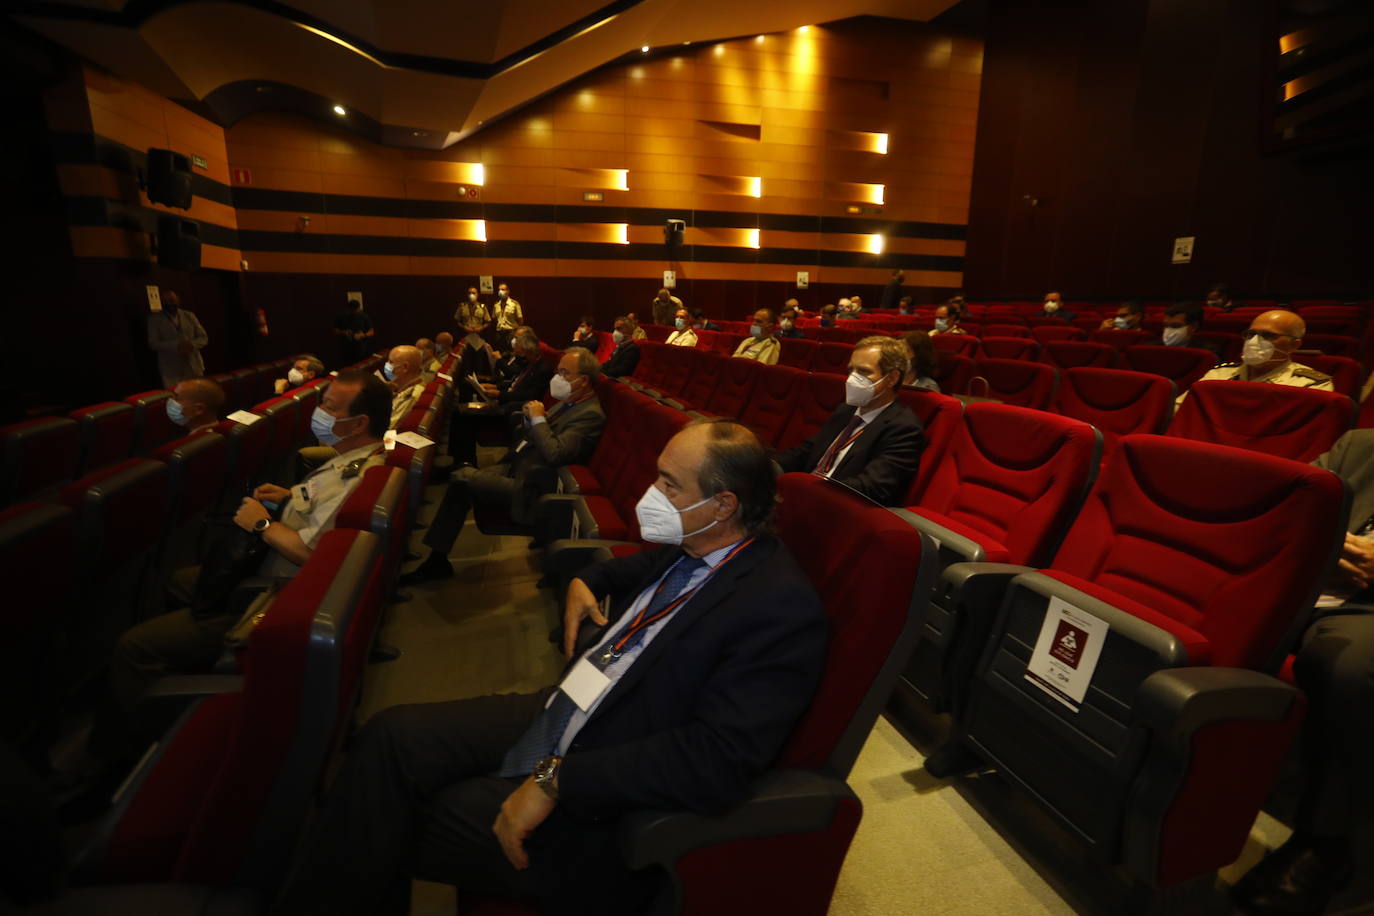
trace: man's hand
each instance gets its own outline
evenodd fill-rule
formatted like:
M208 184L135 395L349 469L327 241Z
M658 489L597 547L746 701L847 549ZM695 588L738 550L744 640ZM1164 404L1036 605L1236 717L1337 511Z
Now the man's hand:
M482 391L490 397L498 397L499 391L495 385L484 383L481 386Z
M270 484L262 484L253 491L252 498L259 502L272 502L280 505L290 498L291 494L287 488Z
M526 403L523 408L524 415L529 418L544 417L546 413L545 406L542 401L533 400Z
M255 523L262 519L269 518L269 514L264 506L254 498L245 497L234 517L235 524L245 531L251 531Z
M597 626L605 626L608 622L607 618L601 613L600 604L591 591L581 579L574 578L568 588L564 617L564 657L570 660L573 656L582 620L589 617Z
M535 782L532 776L525 780L502 804L500 811L493 825L493 830L507 858L516 870L522 871L529 867L528 857L523 848L523 841L545 820L555 807L555 803Z
M1359 589L1367 588L1374 579L1374 540L1347 533L1337 575L1348 583Z

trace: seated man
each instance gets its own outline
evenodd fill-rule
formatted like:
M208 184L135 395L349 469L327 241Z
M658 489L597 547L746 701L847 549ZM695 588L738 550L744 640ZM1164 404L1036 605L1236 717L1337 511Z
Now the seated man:
M1295 313L1285 310L1271 310L1255 317L1244 334L1245 342L1241 361L1220 364L1205 374L1199 381L1235 380L1309 388L1328 391L1335 390L1329 375L1292 360L1293 351L1300 348L1302 338L1305 333L1305 322ZM1186 391L1176 399L1176 404L1182 404L1187 395Z
M451 333L444 331L436 335L435 340L435 358L440 367L453 352L454 344L454 339Z
M615 349L601 368L602 373L608 377L617 378L633 375L640 358L640 350L634 339L634 332L636 328L628 317L619 317L615 319L612 335L615 345Z
M220 385L209 378L199 377L178 382L166 403L166 409L169 419L188 434L195 434L212 430L219 421L219 415L225 403L226 397Z
M690 313L685 309L679 309L674 321L675 329L668 337L666 341L669 345L691 347L696 347L698 338L695 330L691 325L692 319Z
M798 339L804 336L802 332L797 326L799 315L796 306L788 306L782 311L777 337L781 339Z
M851 320L859 317L858 312L852 297L842 298L838 301L838 307L835 317L839 320Z
M914 314L913 296L906 295L901 297L897 303L897 314L903 316L908 316Z
M836 304L825 304L820 311L818 317L821 327L830 327L835 326L836 318L838 312Z
M1352 837L1368 816L1374 799L1374 786L1368 779L1369 762L1374 759L1374 537L1374 430L1362 429L1348 432L1312 464L1333 471L1351 486L1353 498L1342 559L1327 584L1295 658L1294 673L1310 704L1302 734L1303 779L1292 837L1244 876L1234 887L1232 897L1242 912L1259 916L1324 912L1333 894L1344 886L1356 871Z
M1076 315L1064 308L1061 294L1055 290L1045 294L1042 310L1040 317L1052 317L1066 321L1073 321Z
M381 374L393 392L390 428L394 429L397 425L416 404L426 384L421 372L422 353L417 347L402 345L391 349Z
M378 378L362 370L345 370L330 383L312 417L312 430L323 446L332 446L337 454L290 489L265 483L243 500L233 520L238 527L261 538L269 548L256 573L264 579L290 578L304 565L322 535L333 527L337 512L366 469L384 462L381 439L390 417L391 392ZM222 653L224 635L239 620L255 595L252 589L235 591L233 601L208 601L203 593L204 583L199 581L191 607L158 616L133 627L120 638L110 665L111 705L102 713L92 738L92 753L106 759L120 756L127 733L127 717L149 684L157 678L176 673L192 673L209 669ZM274 521L264 503L282 506L280 520Z
M1104 319L1099 326L1099 330L1139 330L1144 317L1144 307L1139 301L1131 300L1120 304L1115 317Z
M435 357L435 344L430 338L421 338L416 341L415 346L420 352L420 372L426 383L433 381L439 369L439 364Z
M583 315L571 339L569 346L582 346L595 353L599 346L599 339L594 329L594 318L589 315Z
M1215 343L1208 341L1194 339L1194 334L1199 328L1203 319L1203 308L1195 303L1175 303L1167 308L1164 314L1162 337L1148 342L1152 345L1172 346L1205 349L1219 356Z
M962 311L960 306L950 303L946 303L937 307L935 311L933 329L929 332L932 336L941 334L950 335L955 335L968 333L960 326Z
M702 308L690 308L691 322L694 330L721 331L720 327L708 318Z
M742 358L751 359L769 365L775 365L778 361L781 345L774 335L775 330L773 313L767 309L759 309L754 314L749 336L740 342L733 354L733 358Z
M635 312L628 312L626 317L633 328L632 339L637 341L647 339L647 333L640 324Z
M276 380L274 384L274 390L277 395L299 388L311 381L324 376L325 372L325 367L321 360L311 354L300 354L294 361L285 378Z
M410 876L457 885L460 894L538 897L541 913L646 913L660 875L628 872L616 845L617 820L625 813L647 808L719 813L740 801L776 758L809 703L823 672L828 627L820 599L788 550L770 531L776 488L766 450L747 429L726 419L694 422L672 438L658 458L658 476L638 505L644 539L667 546L584 569L570 584L564 616L564 656L578 660L558 689L392 708L376 716L359 735L324 803L295 884L285 894L279 913L344 915L379 913L393 888ZM603 616L598 602L609 599L610 614Z
M1206 294L1205 303L1207 307L1218 308L1227 313L1232 312L1240 304L1234 301L1227 285L1219 283L1211 286Z
M896 401L896 392L909 365L905 344L896 338L874 335L857 342L851 355L846 390L846 404L839 407L817 433L809 439L775 457L783 471L805 471L836 480L881 505L898 505L917 467L925 443L921 423L907 406Z
M482 390L490 398L494 399L496 413L507 417L519 413L529 401L541 399L548 390L552 373L542 358L539 340L530 326L519 326L512 332L508 357L498 362L496 383L481 383ZM477 464L476 450L482 415L461 410L451 417L449 427L449 452L457 462Z
M605 427L605 414L593 388L601 369L593 354L581 346L567 348L548 390L559 403L546 415L543 400L531 400L523 406L525 422L513 445L498 464L485 468L462 467L451 475L445 497L423 540L432 552L418 568L400 578L403 585L451 577L454 573L448 557L474 503L506 507L517 524L531 525L534 504L540 496L555 490L555 469L566 465L585 463L595 448Z

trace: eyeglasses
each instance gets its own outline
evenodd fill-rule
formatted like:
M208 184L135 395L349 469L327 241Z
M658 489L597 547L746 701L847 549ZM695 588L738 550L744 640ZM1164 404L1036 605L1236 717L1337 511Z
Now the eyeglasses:
M1253 337L1258 336L1268 341L1272 342L1282 338L1293 338L1293 335L1288 335L1270 331L1254 329L1244 330L1241 334L1242 339L1248 340Z

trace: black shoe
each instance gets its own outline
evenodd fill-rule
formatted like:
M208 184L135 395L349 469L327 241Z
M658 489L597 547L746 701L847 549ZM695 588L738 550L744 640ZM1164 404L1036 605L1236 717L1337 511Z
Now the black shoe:
M401 654L401 650L393 645L381 643L374 643L370 651L369 663L381 663L393 661L399 658Z
M422 564L410 572L399 577L398 585L402 587L433 581L450 578L454 575L453 567L446 558L432 553Z
M938 779L947 779L975 772L986 765L981 759L960 742L952 740L942 745L926 758L924 765L925 772Z
M1353 876L1354 864L1348 843L1334 842L1322 848L1308 840L1295 837L1273 852L1252 869L1232 888L1231 899L1242 912L1256 916L1315 916L1324 912L1334 894L1349 884Z

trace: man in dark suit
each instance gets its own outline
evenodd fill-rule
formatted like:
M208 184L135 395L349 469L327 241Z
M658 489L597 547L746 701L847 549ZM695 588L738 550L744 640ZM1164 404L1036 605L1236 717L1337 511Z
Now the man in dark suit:
M849 364L850 375L846 383L846 403L839 408L814 436L775 457L783 471L805 471L834 479L881 505L896 505L904 493L918 465L924 442L922 425L909 408L895 399L908 363L905 345L895 337L871 336L856 343Z
M1195 339L1195 334L1199 329L1203 320L1203 310L1200 305L1190 302L1181 302L1169 306L1164 313L1162 334L1161 338L1149 341L1150 346L1176 346L1209 350L1220 359L1219 352L1215 344L1209 341Z
M388 888L408 875L458 885L461 894L536 896L547 913L642 913L658 875L628 872L614 843L619 816L645 807L713 813L737 803L774 760L810 701L823 671L827 628L819 598L785 546L770 533L776 486L767 452L747 429L727 419L691 424L669 441L658 460L658 476L637 511L645 538L669 546L596 565L571 582L564 617L564 653L571 661L559 689L393 708L375 717L359 735L322 809L312 846L280 913L376 914Z
M633 337L635 327L628 318L622 316L615 319L612 335L616 347L602 366L602 373L608 377L617 378L633 375L640 358L640 350Z
M890 280L885 286L880 297L879 308L883 310L896 310L901 299L904 280L904 272L899 269L894 269L891 274Z
M418 568L400 578L404 585L451 577L453 570L448 557L474 503L507 507L516 524L529 525L535 500L555 489L555 469L566 465L585 463L593 452L605 427L606 417L593 387L601 369L593 354L580 346L567 349L548 388L558 404L547 412L543 400L529 400L522 408L523 419L512 446L497 464L481 469L469 465L456 470L450 477L445 497L423 540L432 552Z
M1352 839L1374 806L1374 787L1368 775L1374 760L1374 429L1359 429L1347 433L1312 463L1338 474L1352 489L1352 502L1342 558L1328 581L1296 656L1294 672L1298 685L1306 692L1310 705L1302 736L1304 776L1292 837L1237 882L1232 897L1242 912L1262 915L1324 912L1334 893L1348 883L1357 868Z
M451 416L449 426L449 453L458 462L477 463L476 450L479 428L483 423L492 424L500 417L500 426L505 427L504 418L519 414L528 401L541 399L547 391L553 373L542 359L539 340L531 328L523 325L512 332L509 352L496 363L494 381L481 386L487 397L494 399L494 407L486 407L479 410L460 406ZM462 385L470 385L463 376L454 379Z

